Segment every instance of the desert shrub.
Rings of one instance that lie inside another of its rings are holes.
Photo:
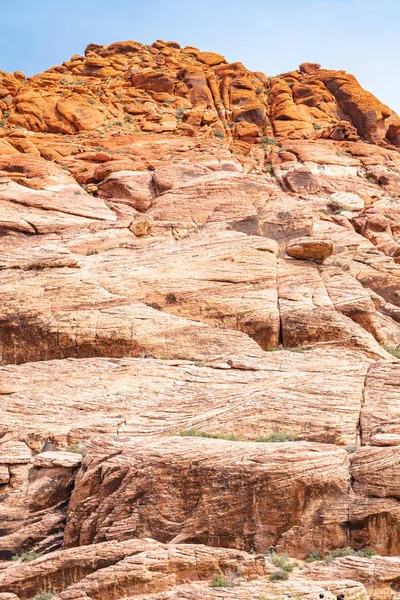
[[[228,582],[222,575],[216,573],[210,583],[210,587],[217,588],[225,588],[230,587],[230,586]]]
[[[93,105],[95,104],[95,100],[91,98],[88,98],[87,101],[89,104]]]
[[[320,554],[318,551],[312,550],[313,551],[309,551],[305,562],[309,563],[313,562],[321,560],[320,559]]]
[[[53,594],[52,592],[44,591],[42,592],[41,592],[32,598],[32,600],[50,600],[53,598]]]
[[[298,566],[298,562],[292,562],[286,553],[280,554],[275,554],[271,556],[271,562],[278,568],[288,573],[292,572],[294,568]]]
[[[67,451],[70,452],[78,454],[83,454],[83,449],[81,445],[77,443],[73,443],[75,444],[71,444],[67,447]]]
[[[273,443],[278,443],[282,442],[295,441],[297,440],[297,436],[291,433],[287,432],[281,432],[279,433],[275,433],[268,435],[270,436],[261,437],[256,439],[256,442]]]
[[[260,141],[261,145],[276,145],[276,139],[273,137],[263,136]]]
[[[280,569],[280,570],[277,571],[271,574],[269,578],[270,581],[278,581],[287,580],[289,577],[289,573],[285,570]]]
[[[225,137],[223,132],[222,132],[218,130],[219,131],[215,131],[214,135],[216,135],[214,136],[220,139],[223,139]]]
[[[17,555],[12,556],[12,561],[16,561],[20,560],[23,562],[29,562],[34,560],[40,557],[40,556],[41,555],[34,551],[28,551],[30,552],[23,553],[21,556]]]
[[[400,348],[391,347],[391,346],[384,345],[383,348],[389,353],[395,357],[400,359]]]
[[[343,548],[339,548],[332,551],[325,557],[325,561],[329,563],[333,561],[335,558],[339,558],[349,556],[359,556],[367,558],[371,558],[371,557],[376,555],[376,551],[370,548],[364,549],[355,550],[350,547],[345,547]]]
[[[345,450],[350,454],[352,454],[356,452],[358,448],[358,446],[349,446],[345,447]]]
[[[179,435],[183,437],[195,437],[213,439],[221,439],[231,441],[239,441],[234,435],[224,434],[211,434],[193,429],[181,431]]]

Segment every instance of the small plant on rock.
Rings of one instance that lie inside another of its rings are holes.
[[[276,139],[273,137],[263,136],[260,141],[261,145],[276,145]]]
[[[285,570],[280,569],[280,570],[274,572],[270,575],[269,580],[272,581],[280,581],[287,580],[289,577],[289,573]]]
[[[373,549],[365,549],[355,550],[350,547],[345,547],[341,548],[338,548],[332,551],[325,557],[325,561],[329,563],[333,561],[334,559],[349,556],[360,556],[366,558],[370,558],[376,555],[376,551]]]
[[[353,446],[349,446],[345,447],[345,450],[350,454],[352,454],[356,452],[358,448],[359,447],[355,445]]]
[[[384,345],[383,348],[389,353],[395,357],[400,359],[400,348],[391,347],[391,346]]]
[[[74,444],[70,444],[67,448],[67,451],[70,452],[77,454],[83,454],[83,449],[81,445],[77,443],[72,443]]]
[[[239,441],[234,435],[224,434],[211,434],[194,429],[191,429],[182,431],[179,435],[183,437],[195,437],[211,439],[221,439],[229,441]]]
[[[53,597],[53,593],[48,591],[45,591],[41,592],[32,598],[32,600],[51,600]]]
[[[24,553],[20,556],[18,555],[14,555],[11,560],[16,561],[20,560],[23,562],[29,562],[35,560],[40,557],[40,556],[41,555],[34,551],[31,551]]]
[[[313,562],[318,561],[321,559],[320,554],[318,551],[313,550],[309,551],[309,552],[305,562],[309,563]]]
[[[214,134],[216,138],[223,139],[225,137],[223,132],[218,130],[214,132]]]
[[[216,573],[210,583],[210,587],[217,588],[224,588],[231,587],[228,581],[221,575]]]
[[[274,565],[280,569],[288,573],[292,572],[294,568],[298,566],[298,562],[292,562],[286,553],[282,553],[280,554],[275,554],[271,556],[271,561]]]
[[[292,442],[297,440],[298,439],[296,435],[288,432],[282,432],[280,433],[275,433],[271,434],[268,436],[258,438],[254,441],[258,442],[271,443]]]

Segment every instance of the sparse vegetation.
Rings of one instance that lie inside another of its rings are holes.
[[[309,563],[321,560],[320,554],[318,551],[312,550],[313,551],[309,551],[305,562],[308,563]]]
[[[234,435],[224,434],[211,434],[194,429],[191,429],[182,431],[179,435],[183,437],[195,437],[213,439],[221,439],[231,441],[240,441]]]
[[[73,443],[75,444],[71,444],[67,447],[67,451],[70,452],[78,454],[83,454],[83,449],[81,445],[77,443]]]
[[[358,448],[359,447],[355,445],[353,446],[346,446],[345,449],[349,454],[352,454],[356,452]]]
[[[124,118],[124,121],[127,123],[132,123],[132,117],[130,115],[126,115]]]
[[[0,128],[3,128],[5,125],[6,124],[4,120],[0,120]]]
[[[214,134],[216,138],[223,139],[225,137],[223,132],[222,132],[218,130],[214,132]]]
[[[313,126],[314,130],[317,131],[321,130],[323,128],[319,125],[314,123]]]
[[[95,100],[92,98],[88,98],[87,101],[89,104],[93,105],[95,104]]]
[[[292,572],[298,565],[298,563],[290,560],[289,556],[285,552],[280,554],[273,554],[271,557],[271,562],[278,568],[288,573]]]
[[[332,551],[326,556],[324,560],[329,563],[338,558],[349,556],[359,556],[367,558],[371,558],[371,557],[376,555],[376,551],[372,549],[365,549],[355,550],[350,547],[344,547],[342,548],[338,548]]]
[[[16,555],[12,556],[12,561],[16,561],[20,560],[23,562],[29,562],[35,560],[40,557],[40,556],[41,555],[34,551],[30,551],[20,555],[22,556]]]
[[[44,591],[42,592],[41,592],[32,598],[32,600],[50,600],[53,598],[53,594],[52,592]]]
[[[400,359],[400,348],[391,347],[391,346],[384,345],[383,347],[386,351],[387,352],[395,357]]]
[[[255,92],[258,96],[259,95],[261,94],[263,90],[262,86],[257,86],[255,90]]]
[[[264,146],[269,145],[276,145],[276,139],[273,137],[263,136],[260,141],[260,144]]]
[[[210,583],[210,587],[217,588],[223,588],[232,587],[226,579],[221,575],[216,573]]]
[[[175,115],[177,119],[183,118],[182,117],[185,113],[187,109],[186,107],[180,107],[176,110]]]
[[[272,573],[269,578],[270,581],[278,581],[287,580],[289,577],[289,573],[285,570],[283,570],[281,569],[277,571]]]
[[[261,437],[256,439],[256,442],[265,443],[272,443],[291,442],[295,441],[298,439],[296,435],[288,432],[282,432],[278,433],[274,433],[269,435],[270,436]]]

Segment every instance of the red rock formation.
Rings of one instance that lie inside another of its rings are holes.
[[[105,46],[90,44],[82,55],[28,79],[20,72],[0,76],[0,600],[42,600],[51,594],[58,600],[115,600],[138,597],[156,600],[236,597],[240,600],[277,596],[315,599],[322,591],[329,600],[345,590],[347,600],[395,600],[398,590],[399,523],[400,249],[400,119],[343,71],[327,71],[315,63],[303,63],[298,70],[268,78],[220,55],[159,40],[149,47],[130,40]],[[298,566],[286,581],[269,558],[244,552],[268,552],[271,545],[303,560],[313,550],[322,557],[339,546],[353,546],[350,556]],[[209,583],[216,574],[235,587],[215,591]],[[382,555],[371,559],[353,553],[369,546]]]

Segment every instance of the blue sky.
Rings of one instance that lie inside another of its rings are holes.
[[[0,26],[0,69],[8,71],[20,70],[31,75],[70,58],[75,53],[82,54],[87,43],[107,44],[117,41],[131,39],[147,44],[159,39],[177,41],[183,45],[194,45],[201,49],[223,53],[229,61],[242,61],[248,69],[259,70],[271,75],[297,68],[298,64],[305,61],[320,62],[324,68],[343,69],[356,75],[362,85],[400,113],[400,87],[399,66],[400,44],[400,0],[199,0],[195,1],[169,0],[62,0],[0,0],[1,13]]]

